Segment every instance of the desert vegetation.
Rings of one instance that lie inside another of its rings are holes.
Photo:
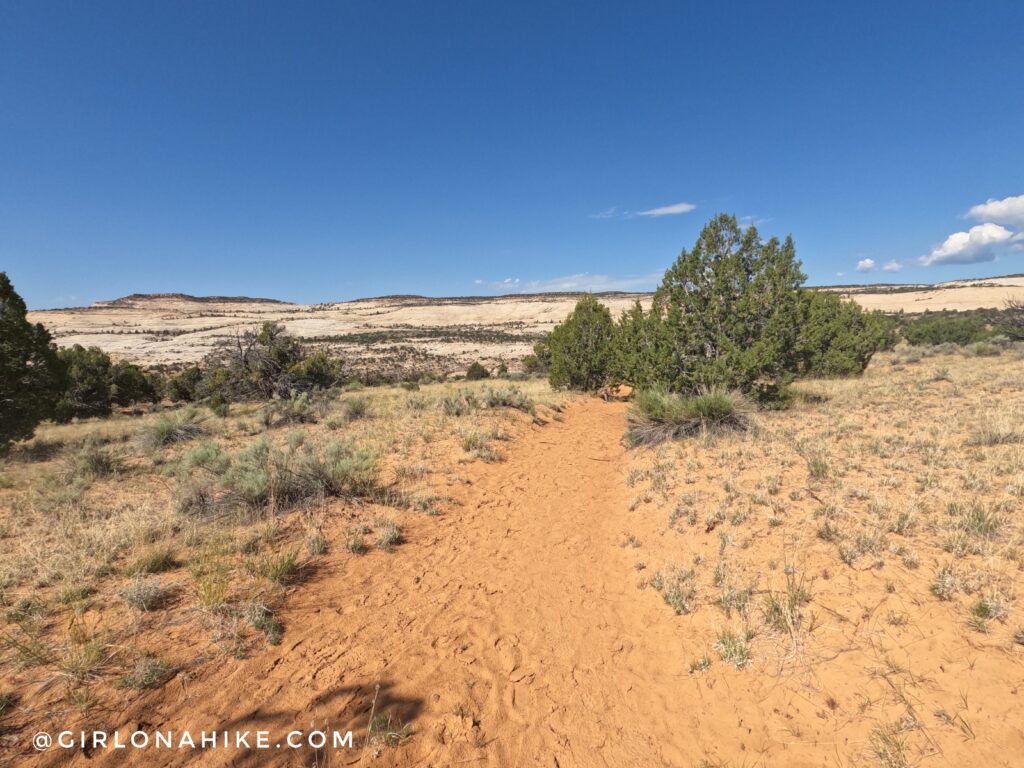
[[[157,370],[114,359],[97,347],[55,347],[46,329],[32,323],[6,275],[0,281],[3,356],[0,490],[0,725],[16,755],[28,754],[25,736],[56,720],[109,730],[151,714],[266,719],[266,712],[238,713],[238,699],[281,697],[283,714],[322,717],[321,702],[337,696],[339,717],[364,734],[364,759],[389,764],[479,762],[496,766],[604,738],[610,761],[637,755],[677,765],[819,764],[892,766],[999,761],[1020,746],[1018,672],[1024,660],[1024,624],[1018,607],[1024,547],[1024,398],[1017,304],[985,312],[888,316],[865,310],[837,293],[806,289],[792,240],[769,239],[720,215],[671,266],[649,306],[636,301],[616,315],[596,297],[585,295],[550,333],[522,332],[523,356],[470,357],[455,377],[417,375],[376,387],[338,355],[267,321],[238,330],[193,364]],[[708,717],[688,720],[672,702],[699,702]],[[605,703],[595,717],[580,717],[579,700]],[[629,729],[608,719],[628,699]],[[321,766],[331,756],[313,749],[301,759]]]
[[[5,555],[0,559],[0,663],[4,670],[4,724],[32,721],[43,710],[72,719],[87,718],[116,698],[161,688],[168,680],[216,668],[219,658],[241,659],[288,639],[289,625],[282,617],[290,596],[329,558],[382,558],[398,557],[411,532],[429,529],[430,521],[453,507],[444,487],[464,462],[503,460],[493,442],[557,416],[563,399],[538,381],[515,384],[499,381],[363,389],[359,386],[293,388],[313,378],[326,385],[320,358],[304,356],[288,341],[254,334],[222,365],[202,368],[196,387],[219,385],[232,397],[228,411],[207,395],[205,407],[165,405],[141,416],[117,413],[37,425],[34,438],[11,444],[0,468],[0,541]]]
[[[970,348],[946,345],[902,348],[877,355],[862,376],[844,379],[805,379],[794,384],[791,408],[757,412],[747,430],[664,428],[674,436],[693,435],[674,442],[638,440],[653,446],[632,453],[629,475],[635,493],[627,525],[639,544],[633,556],[643,563],[637,587],[658,593],[685,629],[682,651],[692,656],[691,672],[710,688],[725,678],[734,697],[741,690],[777,701],[773,688],[799,692],[806,705],[791,702],[785,716],[802,743],[826,739],[833,728],[848,734],[843,758],[856,765],[905,766],[942,762],[965,764],[979,754],[1015,738],[1004,728],[1003,713],[1016,707],[1016,671],[1022,662],[1020,592],[1024,535],[1020,514],[1024,472],[1024,394],[1018,381],[1024,350],[1003,345],[981,363]],[[663,417],[670,425],[697,423],[686,412]],[[662,401],[643,407],[646,414],[672,410]]]

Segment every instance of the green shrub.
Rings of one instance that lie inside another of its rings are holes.
[[[791,238],[762,241],[756,227],[740,227],[734,216],[721,214],[704,226],[692,250],[684,250],[666,274],[653,299],[654,312],[666,325],[667,345],[660,352],[666,359],[655,360],[655,369],[669,368],[668,389],[691,395],[712,386],[734,389],[768,399],[782,391],[798,369],[797,342],[801,306],[799,288],[804,280]]]
[[[298,424],[317,423],[319,415],[317,405],[313,402],[309,393],[292,391],[285,398],[275,394],[269,403],[263,409],[263,423],[269,427],[277,427],[285,425]]]
[[[623,313],[616,325],[613,354],[612,370],[613,378],[626,382],[638,389],[664,388],[673,377],[670,327],[655,309],[646,314],[638,300],[631,309]]]
[[[65,370],[66,384],[65,390],[55,406],[54,419],[59,422],[67,422],[74,418],[83,418],[107,416],[111,413],[111,388],[110,381],[111,361],[109,356],[97,347],[84,348],[77,344],[72,347],[58,350],[58,357]]]
[[[327,389],[341,383],[343,379],[342,368],[342,363],[340,359],[329,357],[325,351],[318,351],[311,354],[300,361],[292,364],[289,369],[289,374],[296,379],[295,384],[301,389]]]
[[[464,416],[476,410],[479,406],[479,402],[473,392],[461,391],[456,392],[456,393],[444,396],[439,402],[442,411],[449,416]]]
[[[478,362],[474,362],[467,368],[465,379],[471,381],[489,378],[491,374],[488,369]]]
[[[26,320],[27,307],[15,290],[6,273],[0,271],[0,454],[5,453],[12,442],[31,438],[38,423],[52,415],[55,404],[63,388],[64,371],[48,332],[41,324],[31,324]]]
[[[508,386],[504,388],[495,388],[487,387],[483,394],[483,400],[487,408],[507,407],[522,411],[526,413],[533,413],[535,409],[534,401],[514,386]]]
[[[386,519],[381,519],[377,521],[377,530],[378,536],[376,544],[381,550],[390,551],[397,545],[403,543],[403,537],[401,529],[394,521]]]
[[[271,609],[262,600],[256,599],[248,604],[246,611],[247,617],[254,629],[262,632],[266,635],[268,643],[275,646],[280,644],[283,636],[283,628]]]
[[[656,390],[639,391],[627,416],[628,429],[626,435],[627,442],[632,446],[654,444],[667,440],[690,436],[707,431],[725,431],[746,429],[749,424],[750,405],[742,395],[719,388],[713,388],[692,396],[683,396]]]
[[[187,368],[179,374],[168,379],[166,386],[166,395],[172,402],[194,402],[197,398],[197,389],[202,377],[202,370],[195,365]]]
[[[665,274],[647,313],[638,301],[615,325],[610,379],[631,384],[636,390],[665,390],[691,396],[713,387],[741,392],[768,406],[786,405],[790,398],[788,386],[796,376],[843,376],[861,373],[877,350],[891,348],[895,341],[895,322],[879,313],[869,312],[831,292],[801,289],[805,278],[791,238],[762,240],[755,227],[740,227],[734,216],[722,214],[707,222],[691,251],[685,249]],[[602,354],[591,351],[580,359],[602,361]],[[551,342],[553,356],[558,345],[553,331]]]
[[[139,366],[122,361],[113,365],[110,371],[110,397],[112,402],[120,406],[125,406],[138,402],[148,402],[155,403],[159,401],[159,378],[152,374],[147,374]]]
[[[260,439],[238,454],[224,474],[222,484],[231,500],[249,509],[260,510],[272,504],[279,509],[324,496],[368,496],[378,491],[378,466],[376,458],[370,451],[350,441],[337,441],[328,446],[322,460],[310,449],[295,444],[284,450],[274,447],[265,439]],[[187,477],[182,483],[189,483]]]
[[[65,478],[83,478],[87,480],[101,479],[115,474],[119,469],[120,461],[94,437],[90,436],[83,443],[80,448],[68,457],[65,461],[65,466],[62,473]]]
[[[988,330],[984,322],[976,317],[962,317],[946,315],[931,317],[926,315],[909,321],[903,328],[903,334],[908,343],[915,346],[926,345],[935,345],[949,343],[964,346],[982,341],[994,335],[994,332]]]
[[[343,403],[343,409],[346,419],[350,421],[358,420],[364,418],[369,414],[370,406],[370,398],[365,396],[354,396],[346,399]]]
[[[878,312],[866,312],[855,302],[842,299],[838,294],[828,291],[802,290],[801,295],[801,314],[796,353],[799,359],[798,373],[803,376],[828,377],[859,375],[867,366],[875,352],[892,348],[896,340],[896,321]]]
[[[615,328],[609,310],[594,297],[588,294],[579,300],[571,314],[549,334],[547,342],[550,349],[549,381],[553,387],[587,391],[597,390],[606,383],[611,369]]]
[[[158,576],[138,576],[120,591],[119,595],[124,602],[133,608],[140,611],[148,611],[160,608],[167,602],[173,593],[172,589],[164,585]]]

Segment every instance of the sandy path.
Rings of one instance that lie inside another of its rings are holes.
[[[398,749],[334,752],[326,764],[553,766],[691,765],[708,752],[720,725],[735,738],[736,718],[727,705],[698,732],[695,705],[700,699],[679,642],[681,626],[655,593],[636,589],[635,550],[621,548],[629,513],[622,446],[623,406],[590,400],[569,406],[564,421],[537,427],[505,448],[509,459],[499,464],[474,463],[465,469],[465,483],[450,490],[462,503],[442,518],[420,520],[409,531],[409,542],[391,555],[350,556],[338,543],[314,576],[288,599],[283,644],[245,660],[226,659],[217,673],[204,672],[191,681],[179,678],[108,722],[159,729],[265,728],[282,734],[293,728],[351,727],[361,738],[377,683],[381,685],[375,708],[411,724],[415,735]],[[202,755],[148,751],[94,754],[89,764],[177,765],[197,761],[212,765],[313,765],[312,753],[220,750]]]

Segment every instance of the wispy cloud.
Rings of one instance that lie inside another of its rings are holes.
[[[641,211],[632,211],[617,205],[596,213],[590,214],[589,218],[598,220],[617,219],[625,219],[639,217],[653,218],[687,213],[695,209],[696,205],[690,203],[683,202]]]
[[[751,226],[760,227],[773,220],[771,217],[743,216],[738,219],[738,224],[742,229],[746,229]]]
[[[622,211],[619,206],[613,206],[599,213],[590,214],[589,218],[601,220],[606,219],[621,218],[629,214],[628,212]]]
[[[876,268],[876,264],[874,260],[870,258],[866,258],[858,261],[856,267],[856,272],[868,272],[872,271]]]
[[[882,266],[882,270],[888,272],[898,272],[902,270],[903,266],[902,264],[894,260],[888,262]]]
[[[545,279],[524,280],[519,278],[508,278],[498,281],[475,280],[475,284],[486,286],[489,290],[507,294],[561,292],[647,291],[652,290],[664,276],[660,271],[648,274],[617,276],[583,273]]]
[[[673,204],[642,211],[637,213],[638,216],[651,217],[658,217],[683,214],[693,211],[696,207],[695,205],[687,202],[681,202]]]

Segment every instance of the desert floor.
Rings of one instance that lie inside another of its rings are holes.
[[[78,433],[43,432],[38,450],[8,462],[2,546],[9,557],[3,688],[14,694],[1,722],[3,754],[16,765],[749,766],[1024,766],[1024,635],[1020,610],[1024,482],[1024,391],[1021,352],[1010,349],[990,359],[903,351],[879,356],[860,380],[803,382],[800,401],[787,411],[759,413],[751,431],[628,450],[622,444],[627,405],[558,395],[531,381],[532,414],[494,407],[456,416],[436,410],[460,388],[372,391],[370,415],[336,429],[391,453],[386,470],[394,488],[431,501],[431,510],[334,499],[249,522],[191,524],[170,512],[171,482],[155,471],[191,448],[175,446],[155,459],[127,442],[128,427],[107,425],[110,450],[123,452],[124,474],[95,481],[75,503],[77,509],[118,508],[126,542],[102,555],[112,566],[99,575],[91,556],[65,552],[59,564],[92,585],[91,597],[62,600],[67,580],[55,575],[53,517],[66,508],[24,501],[39,485],[39,474]],[[353,729],[355,750],[192,752],[33,752],[28,739],[37,731],[65,727],[128,731],[139,726],[152,729]],[[131,578],[124,563],[168,541],[177,560],[157,577],[175,586],[174,599],[157,610],[129,611],[115,595]],[[272,585],[263,571],[244,570],[247,553],[280,552],[312,532],[324,543],[300,561],[301,578]],[[279,645],[268,645],[246,627],[228,631],[231,608],[257,593],[274,607],[284,631]],[[137,691],[117,686],[118,677],[142,656],[166,659],[168,671],[157,687]],[[353,524],[368,534],[388,513],[403,531],[398,545],[352,552]],[[215,434],[231,449],[245,444],[259,429],[242,414]],[[229,570],[227,594],[210,603],[203,564],[216,560]],[[92,517],[59,523],[98,552],[105,544]],[[102,650],[88,663],[73,664],[75,648],[98,642]],[[305,428],[308,441],[327,440],[329,416]],[[261,531],[256,548],[230,546],[253,530]],[[34,638],[47,657],[24,651]]]

